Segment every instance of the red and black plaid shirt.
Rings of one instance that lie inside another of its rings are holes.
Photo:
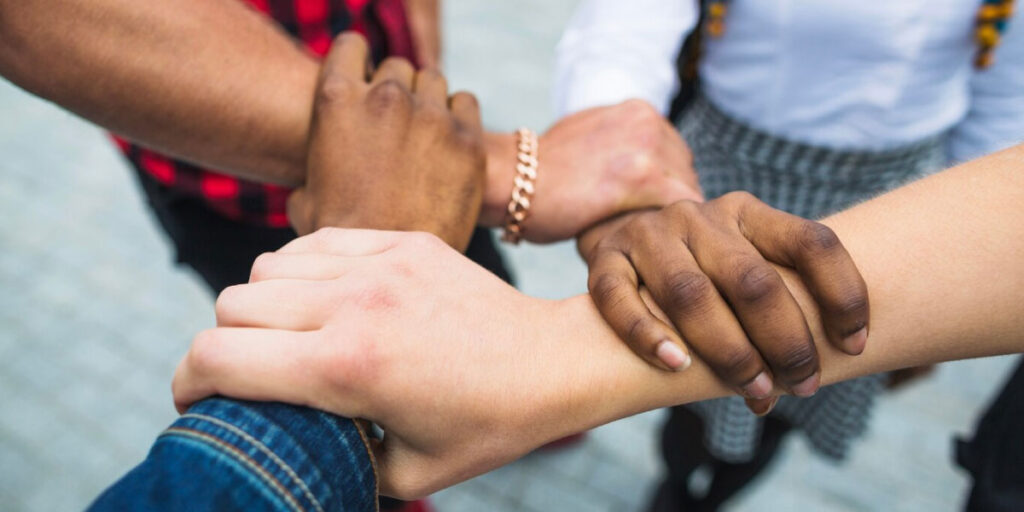
[[[367,37],[376,63],[390,55],[414,59],[412,44],[402,0],[243,0],[255,8],[271,17],[293,36],[301,40],[315,54],[324,55],[328,50],[334,35],[346,30],[358,31]],[[135,145],[124,139],[114,136],[115,141],[130,161],[139,169],[156,179],[160,184],[184,195],[200,198],[213,210],[230,219],[249,224],[271,227],[285,227],[289,225],[285,209],[289,189],[274,185],[243,180],[217,171],[202,168]]]

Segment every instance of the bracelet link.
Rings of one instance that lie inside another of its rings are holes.
[[[527,128],[520,128],[517,132],[517,152],[516,174],[514,178],[512,194],[507,209],[506,221],[502,240],[512,244],[518,244],[523,236],[523,224],[528,217],[532,198],[535,192],[535,181],[537,176],[538,160],[538,138],[535,132]]]

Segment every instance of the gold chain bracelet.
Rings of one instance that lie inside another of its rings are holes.
[[[516,173],[511,198],[507,208],[505,225],[502,240],[517,245],[523,237],[523,224],[529,215],[531,200],[535,192],[534,184],[537,176],[538,160],[538,138],[535,132],[527,128],[520,128],[517,132],[517,156]]]

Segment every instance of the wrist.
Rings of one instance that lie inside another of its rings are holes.
[[[598,426],[614,420],[651,409],[674,404],[653,400],[657,394],[645,389],[651,383],[650,379],[668,376],[666,372],[653,368],[632,353],[626,344],[617,337],[600,315],[589,294],[583,294],[545,304],[547,345],[557,347],[558,358],[547,362],[556,366],[551,375],[558,375],[561,381],[557,387],[561,390],[553,404],[542,404],[538,407],[547,417],[535,424],[549,423],[558,426],[558,431],[547,432],[551,440]]]
[[[516,162],[516,142],[514,133],[502,133],[486,132],[484,142],[487,155],[485,188],[479,220],[479,224],[486,227],[499,227],[503,225],[511,194]]]

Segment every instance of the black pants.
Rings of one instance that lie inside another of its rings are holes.
[[[964,510],[971,512],[1016,512],[1024,510],[1024,360],[1021,361],[995,400],[979,420],[973,440],[956,442],[956,461],[972,475],[974,482]]]
[[[702,419],[689,409],[680,406],[672,408],[669,418],[662,430],[662,453],[667,469],[668,476],[659,486],[648,510],[652,512],[696,512],[717,510],[723,503],[756,478],[771,463],[778,451],[782,440],[791,429],[790,425],[778,418],[770,417],[765,419],[760,443],[752,461],[740,464],[733,464],[719,460],[709,453],[704,444],[704,427]],[[697,495],[690,490],[690,480],[694,472],[703,467],[710,471],[712,480],[705,494]]]
[[[261,253],[275,251],[296,237],[296,233],[290,228],[271,228],[247,225],[229,220],[210,210],[199,199],[181,195],[172,190],[162,186],[146,173],[135,169],[153,213],[175,246],[178,263],[189,266],[199,274],[215,295],[229,286],[248,282],[252,263]],[[511,284],[511,277],[489,231],[477,228],[465,253],[468,257]],[[381,510],[393,510],[402,506],[402,501],[381,497]]]

